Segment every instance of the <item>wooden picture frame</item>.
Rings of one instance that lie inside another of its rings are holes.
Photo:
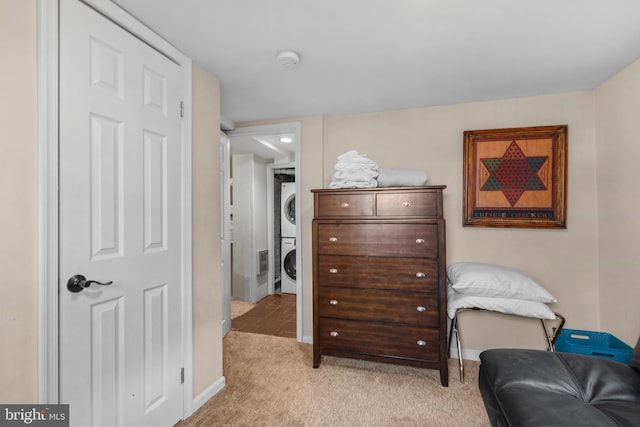
[[[512,227],[535,228],[566,228],[567,148],[568,125],[556,125],[550,126],[464,131],[464,166],[463,170],[464,192],[463,210],[464,226]]]

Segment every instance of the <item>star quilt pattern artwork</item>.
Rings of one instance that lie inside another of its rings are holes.
[[[528,227],[554,227],[564,224],[564,215],[566,208],[564,198],[566,163],[566,126],[523,128],[465,132],[465,225],[513,226]]]
[[[538,172],[550,161],[549,156],[526,156],[516,141],[512,141],[501,158],[480,158],[483,169],[481,179],[480,192],[495,191],[500,192],[513,208],[527,191],[548,191],[548,175],[545,168],[539,176]]]

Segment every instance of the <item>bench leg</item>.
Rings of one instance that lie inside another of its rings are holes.
[[[461,351],[461,345],[459,329],[458,330],[457,314],[452,320],[451,324],[451,328],[449,336],[449,357],[450,355],[451,339],[454,332],[456,337],[456,342],[458,354],[458,358],[460,375],[460,382],[464,384],[464,369],[462,356]]]

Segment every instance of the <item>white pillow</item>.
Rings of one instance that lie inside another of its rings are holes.
[[[511,298],[485,297],[467,294],[461,294],[454,291],[449,283],[447,287],[448,300],[447,303],[447,314],[449,318],[453,319],[457,310],[467,308],[474,308],[538,319],[545,319],[552,320],[556,318],[555,314],[548,306],[543,303],[535,301],[515,299]]]
[[[488,264],[467,262],[461,262],[447,265],[447,277],[456,293],[488,297],[495,297],[519,299],[547,303],[554,303],[558,300],[533,279],[517,270],[506,267]]]

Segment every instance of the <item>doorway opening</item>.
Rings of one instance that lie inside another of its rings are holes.
[[[241,128],[226,133],[229,141],[228,155],[221,158],[222,168],[230,171],[227,191],[230,195],[228,204],[222,201],[223,219],[230,224],[228,260],[222,260],[230,266],[230,280],[223,285],[229,288],[230,312],[235,313],[229,323],[234,329],[260,333],[282,329],[292,328],[295,322],[295,338],[302,342],[302,287],[298,278],[302,276],[300,243],[300,198],[295,196],[299,193],[300,123],[284,123],[280,124]],[[239,315],[248,308],[250,304],[261,309]],[[246,319],[264,314],[261,319]],[[249,322],[256,327],[249,330]]]

